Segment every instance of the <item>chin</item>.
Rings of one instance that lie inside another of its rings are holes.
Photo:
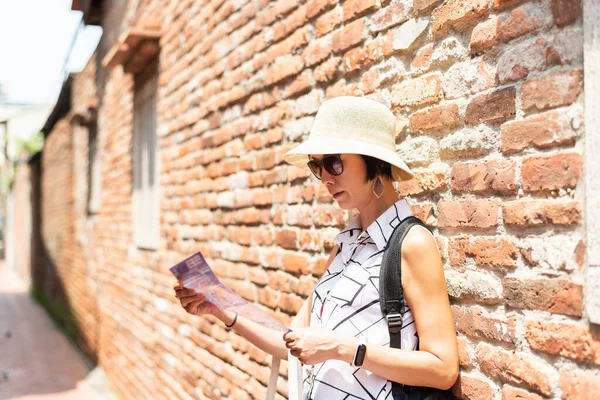
[[[342,200],[343,201],[336,200],[338,204],[339,208],[343,209],[344,210],[350,210],[354,208],[356,208],[349,203],[349,202]]]

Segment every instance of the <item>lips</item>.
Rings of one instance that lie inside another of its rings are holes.
[[[340,197],[343,193],[343,191],[339,191],[341,192],[338,192],[332,195],[333,198],[336,199]]]

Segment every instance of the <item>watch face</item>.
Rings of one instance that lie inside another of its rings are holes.
[[[366,345],[364,344],[360,344],[357,349],[357,352],[355,362],[354,361],[355,366],[362,366],[366,353]]]

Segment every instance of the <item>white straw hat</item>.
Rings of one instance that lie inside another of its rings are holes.
[[[392,112],[384,105],[376,101],[360,97],[342,96],[325,101],[321,106],[318,111],[308,138],[305,142],[293,148],[283,156],[283,160],[298,167],[307,167],[308,156],[314,154],[358,154],[370,156],[388,162],[392,167],[392,180],[397,181],[409,180],[413,177],[413,173],[397,153],[395,143],[395,118]]]

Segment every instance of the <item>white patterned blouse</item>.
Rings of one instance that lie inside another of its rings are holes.
[[[404,218],[412,215],[410,207],[406,200],[400,199],[381,215],[362,233],[359,216],[355,218],[337,236],[335,240],[341,249],[315,288],[310,317],[310,326],[328,328],[341,335],[364,336],[368,343],[389,346],[390,339],[386,322],[381,312],[379,301],[379,273],[384,249],[393,230]],[[392,399],[391,383],[385,379],[361,368],[351,367],[348,363],[337,360],[329,360],[313,366],[303,366],[303,398],[321,400]],[[417,345],[417,334],[411,310],[404,315],[401,336],[402,348],[414,350]]]

